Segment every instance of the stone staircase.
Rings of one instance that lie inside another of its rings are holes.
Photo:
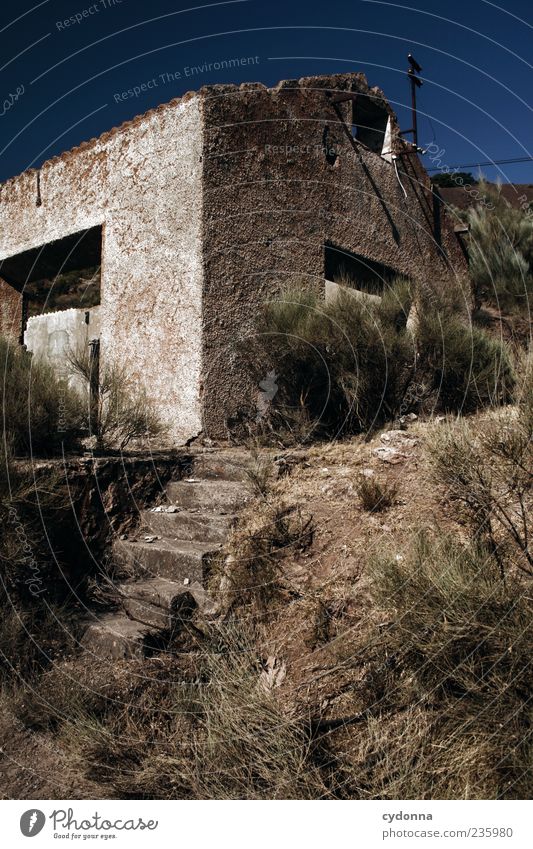
[[[134,538],[114,540],[112,554],[114,563],[128,578],[113,587],[119,610],[96,615],[86,626],[82,639],[83,648],[101,658],[119,659],[140,658],[167,648],[176,634],[198,608],[205,617],[213,616],[217,609],[205,590],[206,579],[212,559],[218,554],[239,511],[252,495],[246,481],[246,467],[249,457],[245,451],[214,451],[196,455],[193,459],[190,478],[167,484],[166,490],[167,503],[141,512],[139,528]]]

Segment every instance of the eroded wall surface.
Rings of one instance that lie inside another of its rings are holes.
[[[178,444],[197,434],[201,426],[200,397],[202,272],[201,213],[202,202],[201,179],[202,130],[199,98],[189,96],[176,100],[44,164],[40,170],[38,194],[37,171],[29,171],[0,185],[0,260],[98,224],[103,226],[102,267],[100,317],[101,363],[115,362],[127,367],[131,382],[144,385],[168,428],[170,440]]]
[[[234,336],[252,334],[260,305],[291,284],[303,283],[324,293],[324,245],[328,241],[432,286],[444,286],[466,273],[466,264],[450,228],[444,221],[435,222],[429,180],[417,157],[398,138],[396,120],[389,106],[392,134],[389,138],[398,154],[398,176],[390,155],[386,159],[354,142],[351,129],[351,101],[341,102],[335,107],[325,91],[342,92],[369,91],[364,75],[350,74],[285,81],[271,90],[260,84],[209,87],[203,90],[205,121],[204,214],[205,275],[204,282],[204,426],[211,436],[225,436],[228,424],[257,395],[257,387],[250,387]]]

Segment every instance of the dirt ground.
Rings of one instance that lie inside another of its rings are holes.
[[[374,556],[386,552],[400,557],[415,533],[425,529],[452,529],[461,537],[462,530],[444,493],[433,481],[425,449],[428,437],[445,424],[442,416],[429,422],[414,422],[408,429],[383,431],[367,443],[361,438],[311,448],[294,466],[290,475],[282,478],[274,487],[287,505],[299,505],[304,515],[312,516],[314,534],[313,545],[305,552],[287,557],[283,570],[290,592],[290,601],[282,600],[276,611],[269,611],[268,640],[264,650],[275,667],[284,667],[282,689],[285,697],[299,701],[308,700],[310,708],[327,718],[357,711],[358,703],[343,696],[346,683],[343,668],[350,668],[348,677],[353,684],[353,638],[375,615],[369,597],[364,565]],[[396,487],[395,503],[385,511],[371,512],[362,508],[357,492],[358,482],[362,475]]]
[[[58,739],[50,734],[30,731],[13,715],[5,699],[0,701],[0,799],[95,799],[106,798],[107,792],[105,788],[85,780],[69,766],[69,760]]]

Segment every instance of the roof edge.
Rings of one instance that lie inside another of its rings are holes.
[[[369,86],[366,76],[362,71],[306,76],[291,80],[281,80],[273,86],[269,87],[259,82],[244,82],[240,84],[211,84],[194,91],[190,91],[139,114],[110,129],[44,161],[40,166],[28,168],[0,182],[0,191],[26,177],[40,173],[48,167],[69,159],[73,156],[91,149],[99,142],[106,142],[118,135],[150,119],[197,97],[214,97],[225,96],[231,91],[242,93],[254,91],[277,93],[292,88],[310,88],[317,87],[315,82],[320,81],[319,88],[335,88],[335,83],[341,83],[345,86],[348,82],[357,82],[368,90],[380,95],[387,102],[381,89]]]

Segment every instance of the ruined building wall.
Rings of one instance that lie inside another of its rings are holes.
[[[429,179],[415,157],[399,139],[394,145],[401,155],[397,164],[407,197],[399,184],[392,162],[354,142],[351,133],[351,101],[338,104],[339,116],[325,90],[369,92],[364,75],[348,74],[286,81],[271,90],[260,84],[210,87],[204,90],[205,139],[204,162],[204,427],[209,436],[225,436],[225,420],[252,401],[254,395],[234,343],[235,334],[253,334],[255,318],[262,304],[292,283],[302,282],[324,293],[324,245],[328,240],[341,248],[389,266],[398,272],[439,287],[467,270],[452,233],[441,223],[442,251],[436,241]]]
[[[27,350],[53,368],[55,373],[65,379],[70,387],[78,390],[84,398],[88,389],[82,377],[68,369],[70,352],[78,352],[86,348],[91,340],[100,339],[100,306],[89,309],[65,309],[33,316],[28,319],[24,335],[24,344]]]
[[[100,322],[101,326],[101,362],[124,365],[132,381],[144,385],[170,430],[169,434],[177,443],[197,434],[201,426],[200,402],[202,265],[201,260],[201,176],[202,128],[198,97],[189,96],[160,108],[44,164],[40,172],[41,205],[37,205],[37,173],[30,170],[0,186],[0,260],[95,225],[103,226]]]
[[[452,232],[443,220],[437,228],[429,181],[415,154],[397,136],[395,118],[379,91],[371,89],[361,73],[285,81],[271,90],[260,84],[208,87],[154,110],[43,165],[39,172],[29,171],[0,186],[0,260],[89,228],[102,227],[102,256],[100,321],[101,362],[124,365],[133,383],[144,385],[169,429],[169,437],[178,444],[200,433],[220,439],[227,435],[226,420],[252,404],[257,388],[252,386],[235,338],[253,334],[258,310],[290,283],[304,283],[324,295],[325,243],[358,254],[432,286],[446,285],[465,272],[465,262]],[[392,161],[360,146],[351,135],[351,99],[334,105],[327,93],[358,92],[365,95],[370,92],[389,113],[402,190]],[[2,324],[12,308],[20,326],[20,296],[8,287],[3,298]]]

